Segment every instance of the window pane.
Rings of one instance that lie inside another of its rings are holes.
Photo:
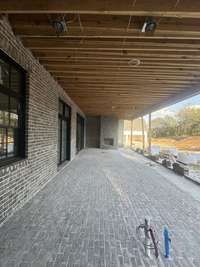
[[[18,125],[18,109],[19,103],[18,99],[14,98],[11,97],[10,100],[10,126],[17,127]]]
[[[0,165],[5,163],[7,158],[16,157],[25,157],[25,150],[24,122],[24,116],[25,110],[22,110],[23,106],[21,103],[22,98],[24,93],[23,82],[25,78],[25,73],[13,62],[2,52],[0,56]],[[10,158],[8,162],[10,162]]]
[[[66,151],[67,149],[67,123],[64,119],[62,122],[62,161],[65,161],[67,157]]]
[[[9,123],[9,114],[8,110],[9,112],[8,106],[9,108],[9,97],[1,93],[0,94],[0,125],[8,125]]]
[[[61,133],[62,125],[62,121],[59,117],[59,121],[58,134],[58,164],[59,164],[61,160],[60,155],[61,149],[60,145],[61,147]]]
[[[6,129],[2,128],[0,128],[0,159],[4,159],[6,156]]]
[[[20,71],[12,67],[11,70],[11,83],[10,88],[11,90],[19,93],[21,91],[22,85],[22,75]]]
[[[7,145],[8,143],[7,149],[8,157],[12,157],[16,155],[17,155],[17,131],[18,131],[17,129],[9,128],[8,130]]]
[[[7,88],[9,88],[9,65],[6,63],[1,59],[0,60],[0,85],[2,85]]]
[[[62,102],[59,102],[59,114],[63,115],[63,108],[64,106]]]
[[[69,118],[69,109],[66,105],[65,107],[65,117],[68,118]]]

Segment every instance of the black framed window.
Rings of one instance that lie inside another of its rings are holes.
[[[85,121],[83,117],[77,113],[77,120],[76,135],[76,149],[77,153],[84,148],[84,129]]]
[[[63,101],[59,100],[59,104],[58,125],[58,166],[67,160],[70,160],[70,142],[71,138],[70,133],[71,135],[71,129],[70,125],[71,121],[71,108],[66,104]]]
[[[5,54],[0,50],[0,166],[12,161],[12,159],[21,158],[25,156],[25,84],[26,72],[17,64]]]

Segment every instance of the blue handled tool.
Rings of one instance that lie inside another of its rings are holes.
[[[169,233],[167,228],[165,226],[164,229],[164,237],[165,251],[165,257],[168,258],[169,258],[170,254],[170,247],[171,239],[169,237]]]

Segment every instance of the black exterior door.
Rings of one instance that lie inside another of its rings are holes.
[[[84,126],[85,122],[83,117],[78,114],[77,115],[77,123],[76,138],[76,145],[77,153],[84,148]]]
[[[59,101],[59,106],[58,125],[58,165],[59,165],[68,160],[70,160],[70,151],[71,135],[70,137],[71,131],[70,125],[71,123],[71,108],[63,102],[60,99]]]

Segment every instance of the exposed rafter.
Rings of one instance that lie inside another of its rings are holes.
[[[18,2],[9,0],[0,2],[0,9],[3,13],[7,13],[15,34],[19,36],[26,47],[30,48],[36,57],[55,78],[66,91],[86,113],[93,115],[109,114],[114,113],[119,117],[128,118],[139,115],[190,95],[195,94],[199,91],[200,73],[200,2],[196,0],[190,0],[178,1],[174,0],[164,1],[154,0],[96,1],[92,0],[86,1],[78,1],[74,0],[66,1],[23,1]],[[68,30],[58,36],[50,22],[54,18],[65,15]],[[145,33],[140,32],[147,16],[153,16],[157,26],[155,32]]]
[[[91,14],[126,15],[137,16],[152,16],[190,18],[200,18],[200,3],[198,0],[188,1],[189,0],[184,1],[179,5],[176,4],[177,1],[171,0],[166,1],[152,0],[143,0],[137,1],[135,5],[133,5],[134,1],[130,0],[119,1],[113,0],[108,1],[102,0],[90,0],[86,1],[76,0],[71,0],[67,1],[63,0],[58,1],[48,0],[38,1],[40,0],[30,1],[22,0],[17,2],[14,0],[9,0],[5,1],[0,1],[0,10],[5,13],[12,14],[20,13],[21,14],[50,14],[54,13]]]

